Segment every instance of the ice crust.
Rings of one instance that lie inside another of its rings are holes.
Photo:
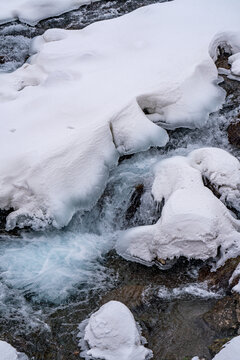
[[[96,1],[101,1],[99,0],[10,0],[8,1],[1,1],[0,6],[0,24],[9,22],[13,20],[18,19],[23,22],[33,25],[43,19],[54,16],[59,15],[65,12],[79,8],[82,5],[89,4]]]
[[[218,72],[209,54],[209,45],[218,32],[225,33],[228,42],[232,40],[231,34],[239,31],[239,20],[240,4],[238,0],[195,0],[177,0],[172,2],[153,5],[141,8],[128,15],[112,20],[95,23],[80,31],[49,30],[32,42],[32,56],[29,62],[13,73],[0,75],[1,146],[0,159],[0,208],[15,210],[7,218],[7,229],[29,226],[37,230],[52,225],[58,228],[65,226],[78,209],[89,209],[94,205],[104,189],[110,169],[116,164],[119,155],[145,150],[152,146],[164,146],[168,140],[167,132],[153,122],[168,128],[185,127],[200,127],[207,120],[209,113],[218,109],[224,98],[224,91],[217,86]],[[212,58],[217,50],[212,45]],[[142,109],[146,109],[149,114],[145,115]],[[232,51],[238,51],[237,45]]]
[[[133,316],[129,309],[122,303],[117,301],[110,301],[102,306],[98,311],[92,314],[86,327],[84,339],[88,344],[90,349],[86,352],[86,356],[83,356],[87,359],[91,357],[109,360],[143,360],[152,358],[152,351],[146,348],[142,344],[142,338]]]
[[[14,348],[9,344],[7,342],[3,341],[0,340],[0,359],[3,360],[28,360],[27,356],[26,355],[22,353],[18,353],[15,348]]]
[[[156,259],[171,259],[182,256],[189,258],[205,259],[216,256],[220,245],[221,257],[218,262],[219,267],[227,258],[237,256],[240,251],[240,221],[235,219],[223,203],[203,184],[202,175],[207,176],[213,185],[216,185],[224,201],[229,195],[239,200],[240,188],[240,165],[238,160],[224,150],[213,148],[204,148],[191,152],[187,157],[177,156],[159,162],[155,168],[155,177],[152,187],[152,195],[157,204],[163,204],[161,216],[157,224],[137,227],[123,232],[120,236],[116,246],[118,253],[127,259],[135,261],[144,262],[149,265]]]

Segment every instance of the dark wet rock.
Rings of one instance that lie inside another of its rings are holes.
[[[201,268],[199,272],[199,276],[198,279],[200,282],[204,281],[208,281],[209,287],[215,290],[223,289],[230,292],[233,286],[236,285],[236,279],[233,283],[229,284],[229,281],[234,271],[240,262],[240,256],[238,256],[238,257],[227,260],[225,264],[216,271],[211,271],[211,267],[210,265],[206,265]]]
[[[228,134],[228,139],[230,143],[231,144],[239,148],[240,148],[240,121],[237,122],[233,123],[232,123],[228,126],[227,130]],[[238,116],[240,119],[240,114]]]
[[[205,176],[202,177],[204,185],[204,186],[208,187],[217,198],[220,198],[221,195],[220,194],[218,191],[218,189],[216,185],[210,182],[210,180]]]
[[[233,336],[237,335],[240,324],[240,295],[235,293],[223,298],[217,301],[217,302],[210,311],[207,312],[203,317],[206,323],[213,329],[221,333],[223,337],[226,336]]]
[[[220,47],[218,49],[218,57],[215,63],[217,68],[221,68],[230,69],[231,67],[229,63],[228,64],[228,59],[231,54],[230,54],[226,52],[225,51],[225,50]]]
[[[137,184],[133,193],[130,200],[130,204],[126,212],[125,219],[127,220],[131,220],[134,216],[141,203],[141,198],[144,192],[144,185],[142,184]]]
[[[4,56],[0,56],[0,64],[4,64],[5,63],[6,59]]]

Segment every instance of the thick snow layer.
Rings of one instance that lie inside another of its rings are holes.
[[[203,183],[202,174],[207,175],[213,184],[220,185],[224,184],[231,189],[240,178],[239,162],[225,151],[212,148],[205,148],[194,151],[187,157],[176,156],[159,162],[155,169],[155,177],[152,188],[152,194],[155,201],[159,204],[164,203],[161,216],[156,224],[133,228],[124,232],[117,242],[117,251],[124,257],[131,260],[150,263],[156,259],[171,259],[175,257],[184,256],[191,258],[205,259],[216,256],[220,245],[222,258],[218,263],[219,267],[227,257],[235,257],[240,251],[240,222],[234,218],[225,206]],[[238,188],[238,198],[240,189]]]
[[[116,162],[119,154],[127,154],[145,150],[152,146],[164,146],[169,139],[166,131],[152,122],[151,118],[168,128],[182,127],[200,127],[208,117],[209,113],[219,108],[224,98],[224,92],[217,86],[218,72],[209,54],[209,44],[219,31],[231,37],[227,31],[239,31],[240,2],[236,0],[176,0],[176,1],[148,6],[120,18],[96,23],[80,31],[49,30],[33,41],[32,48],[33,55],[27,64],[13,73],[0,75],[0,110],[1,114],[0,133],[0,208],[14,209],[7,219],[7,228],[29,226],[38,229],[50,224],[59,227],[65,226],[78,209],[89,209],[97,201],[105,186],[109,170]],[[146,109],[150,115],[145,115],[142,109]]]
[[[239,360],[240,342],[240,336],[238,336],[234,338],[226,344],[225,344],[223,348],[213,359],[214,360]]]
[[[26,360],[28,359],[27,356],[21,353],[18,353],[15,348],[14,348],[9,344],[7,342],[3,341],[0,340],[0,359],[3,360]]]
[[[8,22],[12,20],[18,19],[23,22],[30,24],[35,24],[42,19],[62,14],[63,13],[78,8],[82,5],[89,4],[95,1],[101,1],[99,0],[11,0],[7,1],[0,1],[0,23],[4,23]]]
[[[150,359],[152,356],[152,351],[141,345],[142,339],[132,314],[126,306],[120,302],[116,301],[110,301],[104,305],[96,312],[92,314],[86,327],[85,332],[84,340],[88,343],[90,350],[87,351],[85,359],[91,356],[94,358],[98,358],[108,360],[141,360]]]

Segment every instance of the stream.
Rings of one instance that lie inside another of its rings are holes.
[[[151,196],[151,187],[153,180],[153,167],[159,160],[176,155],[186,155],[198,147],[215,146],[227,150],[239,159],[240,150],[228,143],[227,127],[239,113],[240,85],[237,81],[226,80],[223,86],[229,92],[222,110],[210,115],[208,122],[203,128],[194,130],[184,129],[169,131],[170,141],[164,148],[152,148],[148,151],[120,158],[118,166],[112,170],[104,193],[91,211],[80,212],[75,215],[68,226],[61,230],[50,230],[46,232],[35,232],[29,229],[12,231],[8,234],[4,229],[5,214],[1,213],[0,254],[0,338],[6,341],[35,360],[68,360],[81,359],[79,345],[79,332],[78,325],[100,306],[110,300],[119,300],[127,305],[140,325],[156,360],[188,360],[197,355],[209,360],[213,357],[209,348],[216,339],[235,335],[233,330],[222,332],[221,328],[212,328],[204,319],[204,315],[227,293],[225,288],[209,289],[206,282],[199,280],[199,270],[206,265],[199,261],[188,261],[182,258],[169,270],[160,270],[157,266],[147,267],[140,264],[128,262],[118,256],[114,250],[114,245],[119,231],[138,225],[155,224],[161,215]],[[80,29],[93,22],[122,15],[140,6],[160,1],[135,0],[121,1],[115,0],[98,2],[54,18],[45,20],[33,27],[16,21],[0,26],[0,72],[13,71],[28,59],[30,42],[33,37],[42,34],[47,28],[58,27],[69,29]]]

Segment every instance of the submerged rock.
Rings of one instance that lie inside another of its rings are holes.
[[[223,337],[237,335],[238,330],[240,326],[240,295],[236,293],[232,294],[234,295],[229,295],[217,301],[217,302],[210,311],[207,312],[203,317],[205,321],[212,329],[216,330],[221,331]]]

